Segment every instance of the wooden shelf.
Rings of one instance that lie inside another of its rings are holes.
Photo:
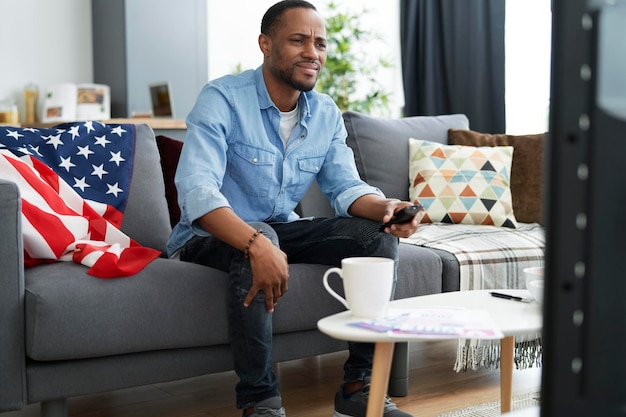
[[[115,119],[103,120],[100,122],[110,124],[140,124],[144,123],[149,125],[153,129],[161,129],[182,130],[186,130],[186,122],[182,119],[158,118],[113,118]],[[52,122],[48,123],[36,123],[27,125],[23,123],[22,127],[47,128],[63,123],[64,122]]]
[[[136,124],[145,123],[154,129],[187,129],[186,125],[185,120],[181,119],[155,118],[115,118],[117,119],[112,119],[102,122],[105,123],[112,124],[116,123],[123,124]]]

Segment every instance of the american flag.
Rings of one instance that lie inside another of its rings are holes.
[[[90,267],[88,274],[104,278],[109,278],[133,275],[158,256],[159,252],[139,245],[119,230],[129,190],[133,157],[135,132],[134,125],[109,125],[90,121],[78,123],[69,123],[46,129],[0,127],[0,177],[15,182],[20,190],[22,201],[22,223],[24,242],[25,267],[32,266],[43,262],[72,260]]]

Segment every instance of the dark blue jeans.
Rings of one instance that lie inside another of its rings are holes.
[[[181,260],[210,266],[229,273],[228,316],[235,371],[240,379],[236,388],[238,408],[247,408],[264,399],[280,395],[277,379],[272,369],[272,316],[266,309],[263,293],[259,293],[249,308],[243,306],[243,301],[252,283],[252,274],[249,260],[244,258],[243,253],[213,237],[197,237],[187,243],[181,253]],[[398,252],[398,239],[392,235],[380,232],[380,223],[361,218],[318,218],[287,223],[249,223],[256,229],[261,229],[264,235],[287,254],[289,263],[307,263],[340,266],[343,258],[357,256],[376,256],[394,259],[397,266]],[[370,376],[373,354],[373,343],[350,343],[349,356],[344,366],[345,381],[356,381]]]

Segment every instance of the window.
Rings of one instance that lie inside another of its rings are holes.
[[[551,0],[507,0],[506,5],[505,42],[505,74],[506,129],[508,134],[529,134],[546,132],[548,128],[550,85],[551,37]]]

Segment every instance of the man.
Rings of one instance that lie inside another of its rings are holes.
[[[417,228],[418,219],[380,231],[381,222],[388,222],[395,212],[411,204],[384,197],[379,190],[359,180],[352,153],[345,143],[346,133],[340,111],[330,97],[312,91],[326,59],[326,35],[324,23],[313,5],[303,0],[286,0],[273,5],[263,17],[258,42],[264,57],[262,67],[236,75],[230,75],[210,82],[204,87],[186,121],[188,130],[175,179],[182,213],[180,222],[174,229],[168,243],[168,253],[183,260],[211,266],[229,272],[229,324],[235,371],[241,380],[236,387],[238,409],[242,407],[244,416],[284,416],[277,380],[273,372],[271,359],[272,313],[288,288],[288,263],[315,263],[339,266],[343,258],[350,256],[380,256],[398,260],[398,237],[410,236]],[[349,343],[350,354],[345,366],[345,381],[335,397],[335,416],[365,416],[373,344]],[[299,219],[294,209],[315,178],[339,215],[334,219]],[[385,410],[386,417],[407,417],[388,400]]]

